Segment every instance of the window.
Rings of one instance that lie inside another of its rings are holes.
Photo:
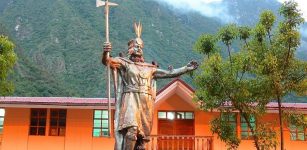
[[[94,137],[109,136],[109,124],[108,119],[109,117],[108,110],[94,110],[93,128],[93,135]]]
[[[252,133],[249,127],[248,128],[248,124],[242,115],[241,116],[241,139],[251,139],[252,137]],[[249,121],[251,125],[251,126],[255,131],[256,123],[255,118],[254,116],[250,116],[249,119]]]
[[[66,124],[66,116],[67,112],[66,109],[51,109],[50,112],[50,124],[49,135],[52,136],[65,136]]]
[[[158,118],[161,119],[166,119],[166,115],[167,117],[166,112],[158,112]]]
[[[237,115],[235,113],[231,113],[227,114],[222,113],[221,117],[222,119],[222,120],[226,121],[231,125],[234,130],[234,134],[237,135]]]
[[[305,139],[305,135],[304,128],[301,124],[301,126],[297,126],[292,124],[290,124],[290,136],[291,140],[304,141]]]
[[[158,111],[158,125],[157,130],[158,128],[158,134],[165,135],[195,135],[194,114],[193,112],[179,111]]]
[[[46,123],[47,113],[47,109],[31,109],[30,126],[29,134],[32,135],[45,135]]]
[[[194,119],[194,113],[192,112],[173,112],[159,111],[158,114],[158,118],[160,119],[175,120],[173,119],[183,120],[190,119]]]
[[[5,116],[5,109],[0,109],[0,134],[4,133],[3,132],[4,116]]]
[[[289,126],[290,132],[290,139],[294,141],[303,141],[307,140],[307,133],[306,135],[307,131],[306,129],[303,125],[291,124],[290,122]],[[303,115],[302,118],[303,116],[302,120],[303,118],[304,123],[307,123],[307,115]]]

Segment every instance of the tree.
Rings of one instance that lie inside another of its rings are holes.
[[[279,114],[280,121],[279,121],[281,136],[280,147],[283,150],[282,114],[281,105],[282,98],[286,95],[292,92],[302,93],[306,92],[306,77],[307,63],[299,60],[294,57],[294,53],[299,45],[300,38],[298,28],[303,21],[299,12],[296,8],[297,4],[292,1],[284,3],[280,9],[280,14],[284,17],[278,26],[274,26],[276,16],[270,11],[265,11],[260,15],[260,19],[257,25],[251,29],[248,27],[238,27],[233,24],[227,25],[219,30],[216,36],[226,47],[229,59],[223,59],[219,53],[210,54],[209,58],[205,59],[199,74],[196,76],[195,81],[196,86],[195,99],[199,101],[203,104],[201,108],[205,110],[211,110],[213,109],[221,111],[221,116],[213,120],[211,129],[213,133],[217,133],[218,137],[228,145],[230,149],[236,149],[240,143],[240,139],[232,132],[234,129],[224,118],[234,111],[238,111],[247,124],[252,134],[256,149],[269,149],[277,146],[276,135],[274,129],[270,128],[270,124],[258,124],[255,126],[250,120],[254,118],[259,118],[266,112],[266,106],[270,101],[274,100],[278,101],[280,113]],[[236,39],[241,43],[238,52],[232,52],[232,45]],[[199,52],[208,55],[204,50]],[[213,40],[211,45],[217,44]]]
[[[210,34],[204,34],[199,37],[199,38],[196,42],[194,46],[194,50],[195,50],[206,55],[207,55],[208,59],[210,55],[210,53],[211,53],[215,51],[217,51],[217,48],[216,44],[215,44],[217,40],[214,35]]]
[[[7,79],[8,75],[12,70],[17,59],[17,57],[14,51],[14,45],[6,36],[0,35],[0,95],[2,96],[6,96],[12,94],[14,90],[13,84]]]
[[[280,9],[280,13],[285,19],[280,23],[275,36],[271,44],[267,46],[269,49],[265,58],[264,62],[267,61],[268,62],[262,65],[266,67],[262,73],[265,76],[270,79],[268,83],[272,90],[272,97],[277,100],[278,104],[279,112],[279,119],[280,133],[281,139],[280,144],[281,150],[284,150],[283,129],[283,111],[281,107],[282,103],[282,98],[291,92],[295,92],[299,93],[302,91],[306,91],[306,80],[307,66],[306,62],[299,60],[295,58],[295,50],[299,47],[300,43],[300,38],[299,27],[304,21],[299,10],[297,8],[297,3],[290,1],[284,3]]]

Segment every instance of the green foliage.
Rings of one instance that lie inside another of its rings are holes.
[[[260,18],[259,23],[263,25],[266,30],[267,33],[269,34],[272,29],[273,26],[276,19],[276,18],[272,11],[266,10],[267,11],[263,11],[261,14]]]
[[[259,24],[254,28],[253,33],[254,31],[254,36],[258,43],[259,42],[261,45],[262,43],[263,42],[266,35],[266,29],[264,25],[260,24]]]
[[[218,36],[221,41],[226,45],[228,46],[232,44],[235,39],[236,39],[238,35],[238,31],[237,31],[238,29],[236,25],[234,24],[230,24],[220,28],[219,31]]]
[[[17,59],[17,57],[14,51],[14,45],[6,36],[0,35],[0,96],[6,96],[12,94],[14,89],[13,86],[13,84],[9,81],[7,79],[8,75],[12,70]]]
[[[249,38],[251,33],[250,34],[251,30],[250,28],[246,26],[241,26],[243,27],[239,27],[239,37],[240,39],[245,41]]]
[[[260,116],[264,113],[265,107],[269,100],[266,92],[270,90],[263,86],[267,82],[266,78],[256,77],[252,76],[253,69],[250,67],[253,66],[255,62],[253,52],[249,51],[243,51],[233,55],[233,63],[227,60],[223,60],[220,54],[211,55],[209,59],[206,59],[201,67],[201,71],[199,75],[195,77],[195,83],[197,87],[196,93],[196,99],[203,102],[202,108],[206,110],[217,109],[221,111],[226,111],[239,110],[240,113],[245,113],[252,114],[256,116]],[[225,124],[217,118],[212,123],[212,131],[218,134],[220,138],[228,144],[230,148],[234,148],[240,142],[228,134],[227,124]],[[226,107],[230,102],[233,107]],[[257,137],[258,130],[253,132]],[[254,105],[256,103],[259,105]]]
[[[266,150],[275,149],[277,147],[278,143],[277,139],[277,135],[274,128],[274,124],[272,123],[260,123],[262,124],[257,124],[257,137],[259,137],[259,147],[260,145],[261,149]]]
[[[247,120],[252,115],[259,119],[265,113],[267,103],[273,100],[280,102],[283,97],[292,93],[306,94],[306,78],[307,62],[295,58],[294,54],[300,43],[300,37],[298,27],[303,21],[299,12],[296,8],[297,5],[293,2],[285,2],[281,8],[281,13],[284,20],[281,21],[275,32],[271,33],[275,23],[275,17],[273,13],[269,11],[264,11],[260,16],[260,20],[254,28],[250,29],[247,27],[237,27],[233,24],[227,25],[221,28],[217,34],[219,38],[220,42],[224,43],[227,47],[229,59],[222,59],[221,55],[217,53],[204,60],[199,74],[196,76],[195,81],[197,88],[194,98],[204,104],[200,107],[205,110],[217,109],[221,112],[230,112],[236,110]],[[263,124],[252,130],[254,142],[257,149],[263,148],[267,149],[275,147],[277,144],[275,131]],[[213,126],[212,131],[216,134],[232,148],[239,144],[237,140],[232,141],[233,137],[229,134],[229,129],[225,123],[217,117],[212,123]],[[245,43],[236,53],[231,53],[230,49],[237,37]],[[252,125],[248,121],[249,127]]]
[[[210,34],[205,34],[201,35],[194,45],[194,49],[199,52],[205,55],[208,55],[209,58],[210,53],[215,52],[217,51],[217,47],[215,43],[216,43],[216,37],[214,35]]]
[[[282,6],[279,11],[282,16],[285,17],[285,22],[287,22],[289,26],[296,27],[297,27],[303,23],[304,21],[301,11],[298,8],[298,3],[297,3],[292,0],[288,0],[290,1],[286,1]]]
[[[272,98],[276,99],[278,103],[279,107],[280,132],[281,138],[280,143],[281,149],[284,149],[283,132],[283,120],[282,122],[283,115],[283,111],[281,107],[282,99],[284,97],[292,92],[297,93],[301,93],[301,91],[307,91],[307,89],[302,82],[305,82],[307,78],[307,71],[306,73],[307,66],[307,62],[304,62],[295,58],[295,52],[300,44],[300,35],[298,27],[304,22],[304,20],[301,15],[301,14],[297,8],[297,4],[293,1],[288,1],[283,4],[280,10],[280,14],[285,18],[280,24],[270,49],[273,49],[267,53],[271,56],[272,67],[263,74],[272,80],[269,84],[274,92],[272,95]]]
[[[227,47],[228,55],[231,65],[232,64],[231,47],[231,45],[236,38],[237,38],[238,34],[238,29],[236,25],[234,24],[229,24],[225,26],[220,28],[218,32],[218,35],[217,35],[220,41],[224,43]],[[232,70],[231,71],[232,73]]]
[[[289,111],[284,112],[284,120],[288,122],[289,124],[297,126],[303,126],[305,129],[307,126],[307,122],[304,114],[301,113],[296,111],[291,110]]]
[[[224,142],[229,146],[228,148],[229,150],[233,149],[237,149],[239,145],[240,141],[240,139],[235,134],[233,126],[232,127],[230,123],[229,125],[229,122],[220,118],[216,118],[211,121],[211,131],[216,134],[217,134],[219,139]]]
[[[267,53],[271,60],[271,66],[265,74],[270,78],[274,81],[272,89],[275,90],[274,98],[282,97],[290,92],[296,91],[301,84],[306,78],[306,72],[307,66],[306,61],[296,59],[294,54],[300,43],[300,34],[298,30],[299,25],[304,22],[299,12],[296,8],[297,4],[291,1],[283,4],[280,11],[284,18],[284,21],[281,22],[277,33],[274,39],[274,43],[270,46],[272,50]]]

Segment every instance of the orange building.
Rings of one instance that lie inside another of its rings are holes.
[[[105,150],[113,150],[114,138],[108,136],[109,130],[107,104],[107,100],[102,98],[84,98],[62,97],[0,97],[0,150]],[[206,112],[199,110],[197,105],[192,99],[193,89],[180,79],[175,79],[157,93],[157,98],[155,104],[155,113],[152,134],[152,140],[147,149],[159,149],[164,150],[174,148],[172,149],[219,150],[226,150],[227,148],[224,143],[219,140],[216,135],[212,135],[210,128],[210,120],[220,114],[216,112]],[[285,146],[287,150],[300,150],[307,149],[307,135],[302,127],[285,126]],[[241,118],[239,114],[235,113],[230,121],[236,128],[237,135],[242,139],[239,149],[244,150],[255,149],[253,142],[249,137],[251,134],[245,122]],[[256,125],[265,122],[276,122],[276,130],[278,130],[277,115],[277,103],[270,103],[268,106],[268,112],[264,117],[258,120],[252,120]],[[307,115],[307,104],[291,103],[285,103],[284,109],[295,109]]]

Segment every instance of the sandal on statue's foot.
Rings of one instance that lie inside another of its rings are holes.
[[[145,148],[146,150],[145,145],[142,144],[142,145],[137,146],[136,150],[145,150]]]
[[[142,140],[147,143],[148,142],[150,142],[150,137],[146,136],[145,138],[144,136]]]

